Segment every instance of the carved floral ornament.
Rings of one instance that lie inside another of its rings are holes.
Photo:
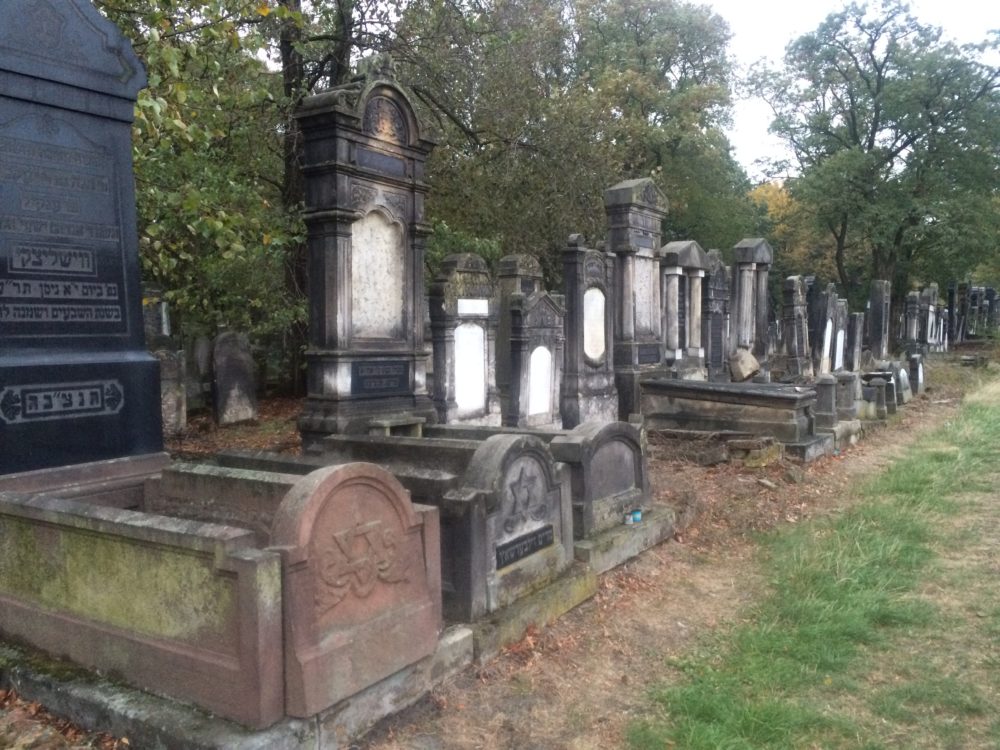
[[[362,126],[365,133],[381,139],[399,143],[407,143],[409,139],[405,118],[398,105],[388,97],[376,95],[370,98],[366,105]]]
[[[321,617],[333,609],[349,596],[365,599],[371,595],[379,583],[388,584],[404,583],[409,580],[405,565],[398,552],[399,534],[379,519],[331,532],[329,538],[323,539],[322,549],[318,556],[316,591],[317,614]]]

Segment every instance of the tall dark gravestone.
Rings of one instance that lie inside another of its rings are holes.
[[[159,362],[145,350],[139,277],[131,134],[134,104],[146,81],[142,66],[121,33],[86,0],[3,0],[0,4],[0,475],[152,453],[162,450]]]
[[[381,423],[408,430],[415,424],[436,422],[436,412],[427,389],[426,374],[429,353],[424,342],[424,245],[430,230],[424,216],[424,164],[434,144],[425,137],[407,93],[395,82],[391,61],[380,57],[371,63],[368,74],[304,100],[297,114],[304,140],[305,206],[309,260],[309,348],[306,354],[308,397],[298,426],[307,444],[331,433],[366,432]]]

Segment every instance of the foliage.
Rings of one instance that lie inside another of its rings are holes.
[[[871,6],[852,4],[828,17],[817,29],[789,45],[782,71],[758,71],[755,84],[777,113],[771,128],[794,149],[797,176],[788,183],[791,195],[811,210],[816,223],[834,239],[834,258],[842,284],[857,283],[864,263],[871,278],[891,279],[896,295],[905,295],[913,278],[945,284],[951,277],[963,275],[996,248],[998,236],[995,212],[990,211],[1000,165],[1000,133],[994,125],[1000,115],[1000,71],[979,61],[987,49],[997,49],[997,43],[960,47],[942,40],[940,30],[920,24],[898,0],[880,0]]]

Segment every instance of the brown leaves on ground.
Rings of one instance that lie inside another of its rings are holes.
[[[216,424],[209,410],[203,410],[189,417],[186,430],[178,436],[167,436],[165,449],[176,459],[193,460],[206,459],[223,450],[258,451],[266,450],[287,453],[299,453],[301,443],[296,421],[302,409],[302,399],[277,397],[260,401],[257,421],[221,427]]]
[[[66,719],[53,716],[40,703],[23,701],[14,690],[0,690],[0,747],[17,750],[125,750],[131,747],[128,738],[116,738],[106,733],[85,731]]]

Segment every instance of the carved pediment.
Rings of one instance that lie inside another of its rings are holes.
[[[86,0],[4,0],[0,5],[0,69],[134,100],[146,83],[145,73],[131,46],[115,25],[106,19]]]

